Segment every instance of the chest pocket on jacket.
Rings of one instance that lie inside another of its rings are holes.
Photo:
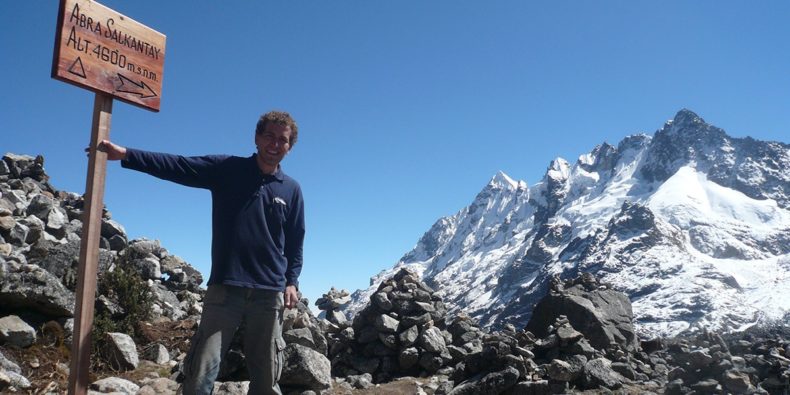
[[[284,229],[288,212],[288,209],[284,200],[278,197],[273,197],[267,208],[267,225],[274,241],[282,248],[282,244],[284,237]]]

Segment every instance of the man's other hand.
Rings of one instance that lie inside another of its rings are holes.
[[[110,141],[105,139],[100,142],[97,146],[97,150],[103,152],[107,153],[107,160],[114,161],[126,159],[127,152],[126,148],[113,143]],[[86,148],[85,151],[90,153],[89,148]]]
[[[285,288],[284,294],[284,299],[285,307],[290,309],[295,307],[298,301],[298,296],[296,287],[294,285],[290,285]]]

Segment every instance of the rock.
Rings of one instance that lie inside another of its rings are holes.
[[[7,306],[14,306],[18,309],[26,309],[37,312],[49,317],[72,317],[75,300],[74,294],[63,285],[60,280],[45,270],[35,265],[23,264],[14,269],[7,271],[0,285],[0,305]]]
[[[12,315],[1,318],[0,319],[0,344],[6,344],[22,348],[28,347],[34,343],[36,339],[36,330],[33,328],[17,316]]]
[[[431,321],[431,317],[429,313],[427,313],[417,316],[408,316],[401,318],[401,327],[406,328],[417,325],[422,325],[426,324]]]
[[[631,380],[637,380],[637,374],[632,367],[628,363],[622,362],[613,362],[611,365],[612,370]]]
[[[314,303],[320,310],[325,311],[330,311],[335,310],[346,304],[351,300],[349,292],[347,290],[343,290],[339,291],[333,287],[325,294]]]
[[[80,239],[77,238],[68,240],[65,244],[54,244],[46,240],[38,240],[31,250],[31,254],[35,252],[35,256],[30,258],[30,262],[39,266],[51,273],[57,278],[64,279],[70,275],[75,276],[75,283],[79,259],[80,247]],[[99,253],[98,272],[102,273],[108,270],[116,258],[112,252],[100,248]]]
[[[488,374],[476,381],[468,381],[460,384],[451,390],[449,395],[496,395],[508,390],[516,384],[519,376],[519,371],[512,367],[508,367],[503,370]]]
[[[15,222],[10,230],[6,231],[1,234],[7,242],[13,245],[18,246],[24,246],[28,237],[29,229],[27,226],[18,222]]]
[[[120,235],[114,235],[108,239],[110,249],[114,251],[121,251],[128,246],[126,238]]]
[[[183,319],[187,316],[187,313],[181,309],[181,303],[175,293],[170,290],[164,285],[160,283],[152,283],[150,285],[151,295],[155,304],[160,306],[162,310],[162,314],[168,318],[175,321]]]
[[[713,359],[707,352],[707,350],[695,350],[688,354],[689,360],[693,369],[699,369],[708,367],[713,361]]]
[[[426,350],[429,352],[439,353],[446,352],[446,347],[445,340],[441,332],[437,327],[431,327],[424,330],[418,339],[419,344]]]
[[[331,387],[331,365],[329,360],[323,355],[306,347],[296,344],[290,344],[285,348],[284,359],[284,365],[282,375],[280,382],[283,385],[295,386],[301,388],[306,388],[320,391]]]
[[[375,306],[379,308],[382,312],[387,312],[393,309],[393,304],[390,300],[387,294],[383,292],[376,292],[371,296],[371,300]]]
[[[146,257],[146,258],[139,260],[134,261],[133,263],[144,280],[148,279],[157,280],[161,280],[162,276],[159,259],[152,257]]]
[[[531,351],[521,347],[515,347],[515,351],[517,355],[523,356],[524,358],[531,359],[535,357],[534,353],[531,352]]]
[[[203,280],[202,274],[178,256],[168,255],[160,259],[160,269],[162,273],[171,277],[175,287],[181,289],[188,289],[194,292],[199,291],[199,286]]]
[[[597,358],[587,362],[584,367],[584,382],[587,384],[588,388],[593,388],[597,386],[602,386],[613,390],[618,389],[626,382],[630,382],[628,379],[611,369],[611,361],[605,358]]]
[[[55,242],[58,239],[46,232],[45,233],[46,224],[38,218],[32,215],[30,215],[22,219],[18,222],[28,227],[29,231],[26,238],[25,242],[28,244],[32,244],[36,243],[39,239],[45,239],[51,243]],[[31,255],[30,253],[27,255]]]
[[[419,336],[419,329],[416,325],[410,327],[406,330],[400,333],[398,336],[400,342],[402,346],[408,347],[414,344]]]
[[[630,301],[625,294],[609,289],[601,289],[587,290],[583,284],[579,284],[557,291],[550,291],[538,304],[535,308],[526,329],[540,337],[548,336],[547,328],[560,316],[566,316],[572,327],[581,332],[589,341],[592,346],[598,349],[608,349],[612,347],[620,347],[626,351],[633,352],[638,351],[639,347],[638,340],[633,325],[633,314]]]
[[[283,333],[283,339],[289,344],[293,343],[301,345],[314,350],[316,346],[311,332],[309,328],[298,328],[289,330]]]
[[[722,376],[721,382],[722,382],[725,388],[734,393],[748,393],[752,385],[748,374],[741,372],[733,370],[727,370]]]
[[[65,228],[69,222],[68,217],[66,213],[62,208],[58,207],[54,207],[47,215],[46,220],[42,219],[46,226],[46,231],[56,237],[59,238],[65,237],[66,233],[66,229]]]
[[[560,345],[563,346],[573,343],[579,340],[583,337],[583,334],[577,331],[569,324],[565,324],[557,328],[556,334],[560,341]]]
[[[368,373],[366,373],[359,375],[350,375],[345,378],[348,383],[355,388],[361,389],[365,389],[373,387],[372,379],[373,381],[372,375]]]
[[[125,241],[126,237],[126,232],[123,226],[119,223],[113,220],[109,219],[103,219],[101,223],[101,236],[110,239],[115,236],[121,236]]]
[[[135,344],[131,337],[123,333],[108,333],[104,336],[107,342],[105,350],[103,350],[103,354],[107,361],[115,368],[123,371],[137,368],[139,363],[139,359]]]
[[[176,381],[166,378],[154,378],[156,379],[146,380],[142,382],[142,386],[139,390],[136,395],[175,395],[178,389],[178,384]]]
[[[90,384],[90,390],[96,393],[124,394],[135,395],[140,388],[140,387],[131,381],[116,377],[108,377],[94,382]]]
[[[42,194],[38,194],[31,199],[28,205],[27,210],[28,214],[34,215],[46,223],[49,212],[59,205],[57,203],[53,198]]]
[[[217,395],[243,395],[248,394],[249,388],[249,381],[235,382],[229,381],[223,383],[215,382],[212,394]]]
[[[169,255],[165,249],[161,247],[159,240],[135,239],[130,241],[127,249],[123,251],[125,259],[132,261],[138,259],[142,259],[151,256],[155,257],[158,259],[162,259]]]
[[[5,243],[0,243],[0,256],[9,256],[13,250],[13,248],[11,244]]]
[[[327,313],[326,317],[330,322],[336,324],[340,326],[344,326],[348,324],[348,321],[346,317],[344,312],[338,310],[334,310],[332,311]]]
[[[394,333],[398,330],[399,321],[396,319],[389,316],[385,314],[380,314],[376,319],[375,323],[375,327],[378,331],[388,333]]]
[[[575,380],[583,373],[583,366],[575,366],[565,361],[557,359],[553,359],[550,364],[547,372],[549,377],[553,380],[559,381],[570,382]]]
[[[431,304],[430,303],[418,302],[414,302],[414,304],[418,311],[423,312],[432,313],[436,312],[436,308]]]
[[[165,364],[170,361],[170,355],[166,347],[161,344],[155,343],[157,344],[151,344],[147,346],[143,355],[144,358],[157,364],[161,365]]]
[[[705,380],[701,380],[695,383],[690,386],[696,393],[703,394],[708,394],[721,393],[722,388],[720,384],[714,379],[707,379]]]
[[[17,222],[12,216],[0,216],[0,234],[4,234],[7,235],[10,230],[13,229]]]
[[[393,349],[397,349],[398,347],[398,342],[397,337],[393,334],[379,333],[378,336],[379,336],[379,340],[387,347]]]
[[[17,155],[12,153],[8,153],[3,156],[3,160],[9,169],[9,175],[14,178],[23,179],[29,177],[37,181],[46,181],[48,178],[43,168],[44,160],[43,156],[39,155],[35,157],[36,158],[26,155]]]
[[[15,363],[9,360],[0,352],[0,372],[4,377],[0,381],[0,387],[4,385],[23,389],[28,388],[32,385],[26,377],[22,375],[22,369]],[[0,388],[2,392],[4,388]]]

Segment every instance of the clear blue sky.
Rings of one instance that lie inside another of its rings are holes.
[[[301,182],[306,199],[307,231],[302,289],[312,302],[332,286],[353,290],[367,286],[369,277],[396,262],[439,217],[451,214],[468,204],[498,170],[532,184],[540,180],[550,160],[560,155],[571,161],[603,141],[615,144],[624,136],[639,132],[652,133],[681,108],[689,108],[732,135],[790,141],[790,27],[790,3],[782,1],[589,2],[465,1],[201,1],[181,2],[107,0],[102,3],[168,36],[160,114],[115,102],[111,136],[117,143],[138,148],[191,155],[222,153],[246,156],[253,152],[253,129],[259,114],[274,108],[290,110],[300,125],[300,140],[283,163],[285,171]],[[87,162],[83,150],[89,139],[93,93],[49,78],[58,1],[1,1],[0,68],[5,76],[0,101],[0,152],[43,154],[55,187],[65,190],[84,192]],[[105,203],[131,236],[157,238],[169,250],[208,274],[210,235],[210,197],[207,191],[193,190],[120,168],[117,163],[109,165]]]

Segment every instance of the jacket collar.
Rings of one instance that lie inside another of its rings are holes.
[[[258,166],[256,155],[258,154],[252,154],[250,158],[251,164],[255,171],[257,175],[267,178],[271,177],[281,182],[284,180],[284,174],[282,170],[282,166],[278,164],[277,168],[273,174],[263,174]]]

